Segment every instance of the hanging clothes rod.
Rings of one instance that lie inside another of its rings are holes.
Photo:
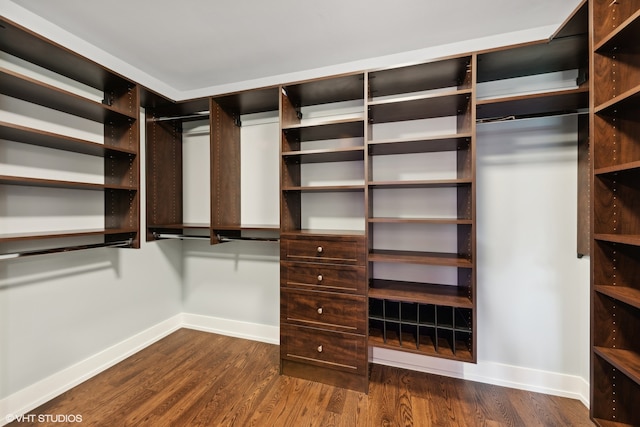
[[[210,116],[209,112],[200,112],[198,113],[190,114],[186,115],[174,116],[166,116],[154,118],[151,120],[155,122],[172,121],[178,120],[201,119],[205,119]]]
[[[205,239],[209,240],[210,238],[209,236],[203,235],[202,236],[194,235],[172,234],[158,233],[153,233],[154,238],[159,239],[169,239],[192,240],[201,240]]]
[[[477,119],[475,123],[479,124],[499,122],[504,122],[517,120],[532,119],[548,117],[555,117],[568,116],[588,114],[589,113],[588,109],[580,109],[582,110],[570,111],[561,111],[553,113],[527,114],[529,115],[511,115],[498,117],[484,118]]]
[[[270,242],[279,241],[279,238],[275,237],[248,237],[242,236],[232,237],[228,237],[220,235],[216,235],[216,237],[219,242],[242,241],[268,241]]]
[[[111,248],[126,247],[130,247],[132,244],[132,239],[128,239],[128,240],[113,242],[84,245],[79,245],[46,249],[26,251],[20,251],[12,253],[0,254],[0,260],[12,259],[26,257],[30,256],[41,255],[65,252],[69,252],[81,250],[105,247]]]

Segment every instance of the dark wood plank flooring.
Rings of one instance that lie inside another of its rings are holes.
[[[588,417],[588,410],[579,401],[383,366],[372,367],[369,395],[279,375],[279,346],[185,329],[181,329],[120,363],[30,412],[35,415],[82,415],[82,425],[99,426],[331,426],[489,426],[593,426]],[[61,426],[59,422],[39,423],[15,422],[10,426]]]

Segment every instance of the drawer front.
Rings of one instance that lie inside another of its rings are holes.
[[[281,291],[281,322],[361,334],[366,333],[367,323],[367,310],[366,297],[362,296],[325,292],[286,289]]]
[[[319,330],[310,328],[288,325],[281,325],[281,358],[314,365],[347,371],[353,373],[363,374],[367,372],[367,365],[368,351],[364,335],[357,335]]]
[[[281,286],[310,289],[318,289],[330,291],[354,293],[364,295],[366,286],[365,267],[338,266],[315,263],[300,264],[283,262],[281,265]]]
[[[312,239],[285,239],[281,241],[281,260],[323,263],[355,265],[364,265],[365,256],[363,240],[354,238],[350,239],[341,239],[316,238]]]

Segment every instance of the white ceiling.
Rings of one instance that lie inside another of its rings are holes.
[[[37,16],[148,76],[154,77],[145,85],[175,98],[237,87],[243,82],[255,82],[255,86],[281,83],[310,70],[332,71],[384,63],[371,60],[383,57],[412,58],[397,56],[404,52],[423,52],[428,48],[484,38],[493,44],[520,41],[514,34],[540,34],[540,28],[547,38],[579,4],[580,0],[328,0],[312,1],[304,0],[110,0],[10,0],[12,6]],[[111,66],[115,70],[145,84],[128,73]],[[494,38],[512,32],[515,37]]]

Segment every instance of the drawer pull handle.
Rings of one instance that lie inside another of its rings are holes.
[[[317,348],[318,353],[322,353],[323,351],[323,346],[321,345],[320,344]]]
[[[323,309],[324,308],[320,307],[317,309],[317,313],[321,315],[322,313],[323,315]]]
[[[317,281],[320,282],[322,282],[323,278],[322,274],[319,274],[317,277]]]
[[[317,249],[317,253],[323,253],[323,248],[322,246],[318,246]]]

